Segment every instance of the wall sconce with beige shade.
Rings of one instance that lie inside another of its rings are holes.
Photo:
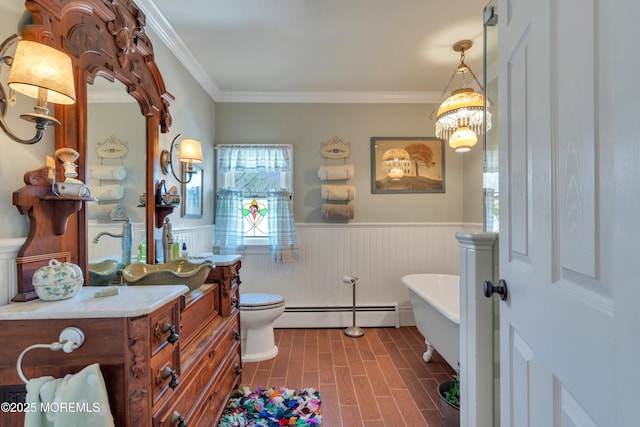
[[[0,85],[0,127],[14,141],[25,144],[34,144],[41,140],[48,125],[60,125],[59,121],[48,114],[47,102],[67,105],[75,103],[75,92],[71,58],[65,53],[45,44],[20,39],[18,35],[12,35],[0,45],[0,66],[7,65],[11,67],[7,84],[9,88],[8,94],[3,85]],[[17,137],[9,128],[6,122],[5,117],[9,107],[15,105],[15,91],[38,100],[33,113],[21,114],[21,119],[36,123],[36,135],[28,140]],[[16,43],[15,53],[13,57],[5,54]]]
[[[449,81],[437,103],[439,105],[436,116],[436,136],[447,141],[456,152],[468,152],[477,142],[477,136],[483,133],[485,125],[485,100],[483,94],[475,92],[473,88],[466,87],[465,75],[469,72],[477,84],[481,92],[485,91],[471,68],[464,61],[465,57],[464,52],[472,47],[472,40],[463,40],[454,44],[453,50],[460,53],[460,63]],[[456,75],[460,75],[462,79],[462,88],[453,91],[450,97],[440,104],[440,99],[448,92],[452,81]],[[491,118],[490,113],[486,111],[486,130],[491,129]],[[433,119],[434,111],[429,116]]]
[[[193,163],[200,163],[203,159],[201,144],[199,140],[184,138],[178,143],[175,141],[182,135],[178,134],[171,143],[170,151],[162,150],[160,157],[160,164],[162,172],[166,175],[171,172],[177,181],[184,184],[190,182],[193,175],[196,172],[193,167]],[[183,171],[186,177],[185,180],[180,179],[176,174],[172,165],[173,152],[174,148],[178,149],[178,160],[183,163],[185,163],[185,167]]]

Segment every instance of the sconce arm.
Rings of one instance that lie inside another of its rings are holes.
[[[173,153],[174,147],[177,145],[176,140],[182,135],[178,133],[171,143],[169,151],[163,149],[160,156],[161,169],[164,174],[168,174],[170,170],[174,177],[179,183],[186,184],[190,182],[193,176],[193,172],[186,171],[187,179],[185,180],[180,179],[176,174],[173,165]]]
[[[5,92],[4,88],[0,84],[0,128],[4,131],[6,135],[14,141],[19,143],[26,144],[34,144],[40,141],[44,135],[46,127],[49,124],[45,121],[36,121],[36,132],[35,136],[28,140],[20,138],[13,133],[9,128],[5,120],[5,117],[7,109],[7,105],[8,101],[5,96]]]

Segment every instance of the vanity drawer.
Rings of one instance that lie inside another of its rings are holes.
[[[206,359],[206,363],[213,369],[218,369],[221,363],[227,355],[231,352],[233,347],[239,344],[241,338],[236,315],[227,321],[221,332],[217,337],[211,349],[207,354]]]
[[[240,303],[239,286],[234,286],[231,290],[229,299],[225,302],[229,305],[223,310],[226,316],[232,315],[234,313],[239,309]]]
[[[181,336],[180,341],[183,348],[188,345],[198,334],[204,328],[219,315],[220,305],[219,284],[206,284],[191,292],[185,299],[185,307],[181,315]]]
[[[201,401],[197,411],[192,418],[190,426],[209,427],[217,425],[220,416],[225,407],[230,396],[241,382],[241,365],[239,352],[234,357],[230,357],[213,384],[207,390],[204,397]]]
[[[151,323],[150,325],[152,333],[151,336],[151,352],[153,356],[168,345],[173,345],[168,343],[171,341],[175,344],[179,336],[180,326],[180,315],[179,302],[178,300],[160,308],[151,314],[150,319]]]
[[[212,342],[206,357],[207,361],[196,366],[178,387],[175,394],[170,398],[161,410],[157,412],[153,419],[153,427],[168,426],[173,426],[178,415],[183,417],[187,424],[191,426],[194,414],[202,410],[201,405],[211,403],[207,398],[213,391],[217,391],[222,385],[219,379],[232,373],[235,378],[241,373],[236,374],[228,368],[230,359],[235,360],[235,366],[240,366],[239,344],[234,347],[228,358],[226,353],[218,357],[217,351],[213,351],[220,342]],[[229,380],[223,384],[229,383],[229,388],[234,384]],[[219,404],[224,406],[226,400]]]
[[[180,366],[179,353],[177,349],[171,351],[167,346],[166,350],[159,353],[152,358],[151,369],[152,395],[152,405],[155,406],[162,400],[164,395],[171,395],[170,390],[179,390],[181,380],[180,377]],[[178,382],[177,386],[172,388],[170,385],[174,378]]]

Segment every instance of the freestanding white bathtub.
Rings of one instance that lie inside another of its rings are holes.
[[[401,281],[409,290],[413,312],[417,328],[425,339],[427,350],[423,356],[425,363],[429,361],[435,347],[438,352],[454,370],[459,369],[458,363],[459,359],[459,332],[460,310],[460,279],[458,275],[435,274],[411,274],[402,277]]]

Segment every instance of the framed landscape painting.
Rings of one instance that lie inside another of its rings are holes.
[[[435,137],[371,137],[371,156],[372,166],[371,189],[372,193],[384,194],[405,193],[445,193],[445,164],[444,141]]]

